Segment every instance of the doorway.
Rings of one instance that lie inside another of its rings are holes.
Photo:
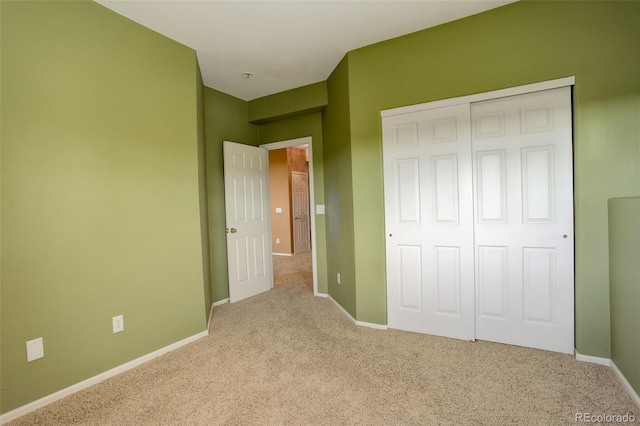
[[[275,287],[282,285],[291,288],[292,283],[296,284],[301,280],[307,282],[311,281],[313,294],[318,296],[317,262],[315,224],[314,208],[315,204],[314,199],[313,146],[311,137],[306,137],[259,145],[268,151],[273,151],[288,148],[300,148],[305,149],[308,163],[308,200],[307,218],[309,226],[309,251],[297,253],[291,248],[290,253],[276,253],[273,258]],[[272,221],[275,215],[283,214],[284,206],[276,205],[272,200],[271,205]],[[276,246],[278,237],[274,235],[274,249]]]

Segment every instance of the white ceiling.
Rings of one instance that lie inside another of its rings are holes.
[[[516,0],[339,0],[292,0],[284,1],[262,0],[95,0],[99,3],[126,17],[194,49],[197,53],[205,85],[246,101],[325,80],[348,51],[475,14],[510,3]],[[250,72],[254,76],[249,79],[242,78],[242,72]]]

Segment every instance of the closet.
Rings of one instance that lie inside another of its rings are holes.
[[[563,79],[484,94],[382,111],[384,175],[388,327],[468,340],[478,339],[568,353],[574,352],[574,274],[571,85],[574,79]]]

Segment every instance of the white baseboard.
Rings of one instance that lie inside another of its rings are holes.
[[[388,326],[379,324],[366,322],[360,321],[355,321],[356,325],[370,328],[380,330],[388,330]]]
[[[622,373],[611,359],[597,357],[579,354],[576,349],[575,354],[576,360],[586,362],[602,365],[609,367],[612,369],[636,405],[640,408],[640,397]]]
[[[351,314],[347,311],[334,299],[329,295],[327,295],[328,299],[332,301],[337,308],[355,324],[356,321]]]
[[[207,330],[210,332],[213,319],[214,307],[216,307],[225,304],[229,302],[229,298],[228,298],[212,303],[210,310],[208,326]]]
[[[611,359],[610,365],[614,372],[625,388],[629,394],[631,398],[635,403],[640,410],[640,397],[630,384],[625,377],[612,360]]]
[[[213,312],[214,304],[212,303],[210,307],[209,317],[208,322],[207,329],[208,333],[210,333],[213,316]]]
[[[63,398],[84,389],[138,366],[199,339],[208,336],[208,331],[204,331],[193,336],[184,339],[150,353],[114,368],[66,388],[37,400],[15,409],[4,414],[0,415],[0,425],[10,422],[28,413],[36,410]]]
[[[375,329],[382,330],[387,330],[389,326],[359,321],[357,320],[336,301],[330,295],[326,295],[338,308],[356,325]]]
[[[219,306],[224,304],[229,303],[229,298],[226,298],[219,301],[213,303],[212,306],[213,307]]]
[[[576,360],[580,361],[607,366],[611,366],[611,360],[607,358],[603,358],[580,354],[576,349],[575,352],[575,356]]]
[[[327,298],[328,296],[328,294],[324,293],[320,293],[316,292],[315,291],[314,296],[323,298]]]
[[[274,256],[287,256],[291,257],[294,255],[290,253],[275,253],[275,252],[271,254]]]

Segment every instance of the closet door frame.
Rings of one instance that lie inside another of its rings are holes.
[[[536,83],[504,89],[461,97],[440,100],[421,104],[413,105],[386,110],[381,111],[381,117],[384,123],[386,117],[390,117],[414,113],[441,108],[464,104],[470,106],[474,103],[501,98],[526,94],[571,86],[575,85],[575,76]],[[389,293],[389,278],[387,278],[387,293]],[[390,300],[388,299],[387,309],[390,310]],[[385,211],[390,207],[385,205]],[[387,262],[387,269],[390,267]]]
[[[471,95],[434,101],[425,103],[412,105],[385,110],[380,111],[381,118],[432,109],[462,104],[469,104],[489,100],[505,97],[518,95],[575,85],[575,76],[571,76],[563,78],[525,85]]]

